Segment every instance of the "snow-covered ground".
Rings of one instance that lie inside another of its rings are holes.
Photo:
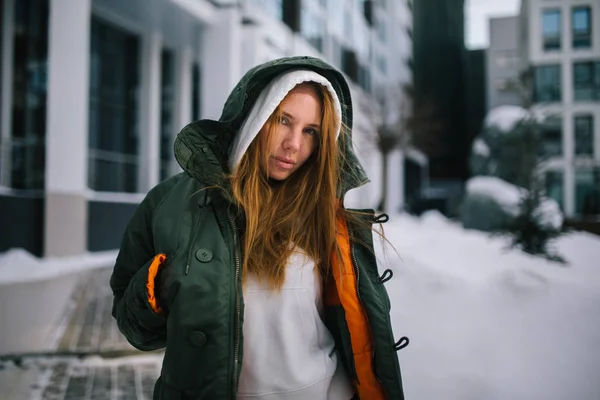
[[[393,268],[394,278],[386,284],[392,303],[392,319],[396,336],[408,336],[412,342],[399,355],[407,399],[432,400],[596,400],[600,399],[600,349],[597,344],[600,334],[600,237],[575,232],[558,240],[556,249],[569,261],[568,265],[555,264],[508,248],[506,239],[492,238],[480,232],[469,231],[431,211],[419,219],[404,215],[396,215],[384,226],[386,235],[396,248],[397,253],[388,246],[385,254],[380,246],[376,249],[382,269]],[[4,265],[0,270],[0,281],[8,276],[26,278],[24,274],[5,275],[11,266]],[[29,276],[38,280],[42,274],[34,273]]]
[[[110,251],[84,254],[84,255],[56,258],[49,258],[41,259],[34,256],[22,249],[12,249],[8,251],[0,254],[0,285],[6,284],[21,283],[45,280],[69,274],[113,265],[117,255],[118,251]]]
[[[600,334],[600,238],[584,233],[572,233],[558,240],[556,249],[569,261],[568,265],[556,264],[507,248],[507,241],[474,231],[468,231],[435,213],[426,213],[422,219],[396,215],[385,226],[386,235],[396,248],[397,254],[388,247],[386,254],[377,250],[383,268],[393,268],[394,278],[386,284],[392,303],[392,319],[396,336],[409,336],[412,343],[399,354],[407,399],[485,400],[512,399],[600,400],[600,349],[597,344]]]

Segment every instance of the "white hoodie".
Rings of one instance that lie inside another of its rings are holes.
[[[351,382],[342,364],[338,362],[334,339],[322,320],[323,310],[321,288],[314,261],[300,251],[295,251],[289,260],[284,283],[280,291],[276,292],[250,275],[244,291],[245,304],[243,329],[244,353],[237,399],[284,400],[350,400],[354,393]],[[330,91],[334,100],[339,119],[341,121],[341,110],[339,100],[330,82],[314,71],[294,71],[278,76],[262,91],[240,130],[233,147],[230,160],[232,170],[236,167],[250,144],[277,106],[297,84],[309,81],[320,83]]]

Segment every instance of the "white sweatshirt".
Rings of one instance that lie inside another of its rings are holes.
[[[334,340],[322,320],[321,286],[315,271],[315,263],[302,253],[296,252],[289,260],[285,281],[280,292],[276,292],[250,277],[244,290],[243,359],[237,399],[272,400],[350,400],[353,396],[352,383],[337,357]],[[276,107],[297,84],[309,81],[316,82],[326,87],[332,95],[336,113],[341,121],[341,106],[335,90],[327,79],[313,71],[299,70],[285,73],[275,78],[262,90],[234,141],[230,159],[230,168],[235,169],[247,149]]]
[[[301,252],[295,252],[289,261],[284,284],[280,292],[276,292],[251,277],[244,291],[245,308],[243,329],[244,341],[244,353],[237,399],[286,400],[350,400],[354,394],[351,382],[343,366],[338,361],[334,340],[321,318],[322,313],[321,286],[315,270],[315,263]]]

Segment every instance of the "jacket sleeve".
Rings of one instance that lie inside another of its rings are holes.
[[[166,342],[166,318],[159,313],[155,312],[151,303],[153,295],[149,296],[147,286],[151,272],[151,268],[156,267],[156,259],[164,260],[164,256],[155,254],[152,226],[152,217],[155,209],[168,192],[171,186],[169,180],[153,188],[138,207],[128,224],[122,239],[120,250],[110,280],[110,285],[113,292],[113,300],[112,315],[116,319],[118,327],[130,344],[140,350],[147,351],[164,347]]]

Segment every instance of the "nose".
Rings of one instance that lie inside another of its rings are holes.
[[[297,152],[301,148],[303,137],[303,133],[301,127],[294,127],[287,132],[287,136],[283,142],[284,149],[293,152]]]

